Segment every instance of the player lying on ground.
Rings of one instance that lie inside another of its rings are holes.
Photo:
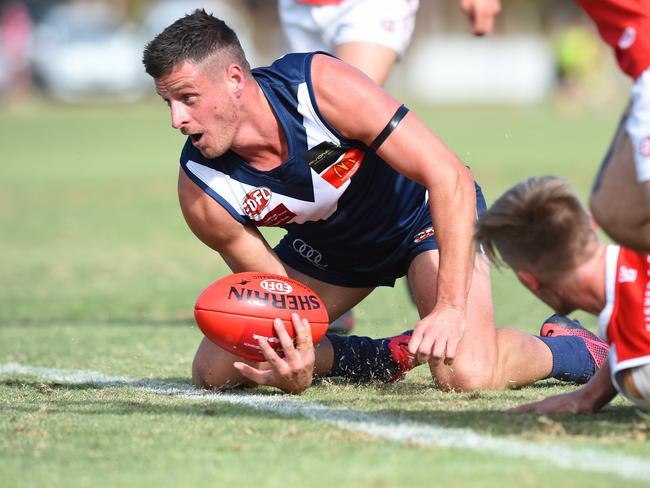
[[[611,346],[608,360],[585,386],[573,392],[514,409],[519,412],[534,411],[542,413],[559,412],[585,413],[595,411],[613,399],[619,392],[647,410],[650,406],[650,316],[647,301],[650,296],[650,256],[615,245],[606,245],[600,242],[591,220],[565,181],[554,177],[536,177],[520,183],[507,191],[479,218],[476,227],[476,239],[496,261],[497,254],[512,268],[523,285],[561,315],[579,309],[599,316],[600,334]],[[564,333],[571,324],[562,319],[556,326],[549,325],[548,329],[555,329],[554,333]]]
[[[609,236],[617,242],[640,251],[650,251],[650,0],[578,0],[578,3],[595,22],[604,41],[614,48],[620,68],[634,80],[631,103],[623,115],[620,124],[596,178],[590,201],[590,207],[595,219]]]
[[[330,56],[312,53],[288,54],[269,67],[251,70],[234,32],[221,21],[199,10],[173,23],[147,45],[144,54],[145,69],[154,78],[157,91],[170,107],[172,126],[189,136],[181,155],[178,190],[181,207],[190,229],[207,245],[218,252],[234,272],[261,271],[286,275],[305,283],[323,299],[332,320],[364,299],[378,285],[392,286],[396,278],[407,274],[421,318],[411,335],[381,339],[327,335],[313,352],[313,345],[291,352],[291,362],[270,355],[270,364],[245,364],[204,338],[193,361],[193,382],[204,387],[244,384],[270,384],[295,393],[311,386],[311,373],[360,379],[396,379],[415,362],[429,364],[432,376],[441,388],[463,390],[520,386],[553,375],[586,382],[600,364],[588,353],[585,340],[562,337],[537,337],[512,329],[494,328],[488,262],[484,255],[476,255],[472,236],[475,217],[485,206],[480,189],[473,181],[471,172],[417,117],[358,70]],[[282,226],[288,233],[273,250],[255,226]],[[588,356],[585,365],[570,359]]]

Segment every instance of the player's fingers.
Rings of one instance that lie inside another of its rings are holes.
[[[301,322],[303,327],[302,329],[304,334],[304,338],[306,342],[312,346],[314,345],[313,343],[313,339],[311,331],[311,326],[308,320],[306,319],[302,319]]]
[[[432,350],[436,343],[436,340],[432,333],[424,336],[421,342],[417,351],[416,358],[419,364],[423,364],[429,362],[432,358]]]
[[[430,354],[431,356],[430,360],[434,365],[438,365],[441,361],[445,359],[445,355],[447,348],[447,340],[442,339],[438,339],[432,346],[430,350]]]
[[[258,339],[258,343],[260,347],[262,353],[268,363],[269,362],[273,369],[277,371],[281,374],[285,372],[287,367],[286,363],[268,343],[265,339]]]
[[[534,403],[530,404],[526,404],[515,407],[505,410],[505,413],[522,413],[535,412],[536,405],[537,404]]]
[[[417,358],[416,356],[421,342],[422,342],[423,334],[422,330],[417,328],[414,329],[408,344],[408,350],[409,354]]]
[[[447,343],[445,356],[444,357],[444,363],[447,365],[452,365],[456,355],[457,349],[458,341],[453,340],[449,340]]]
[[[244,377],[255,383],[259,385],[264,385],[268,384],[269,379],[271,372],[270,370],[260,370],[242,362],[236,362],[232,364]]]
[[[470,16],[473,9],[473,0],[460,0],[460,5],[462,10]]]
[[[282,320],[278,318],[276,318],[273,323],[275,332],[279,339],[285,356],[286,357],[294,351],[294,347],[292,338],[290,337]]]
[[[311,328],[309,323],[307,319],[301,319],[297,313],[292,313],[292,322],[294,329],[296,337],[296,350],[303,350],[308,349],[313,346],[313,341],[311,335]]]
[[[479,36],[483,35],[488,34],[493,31],[495,12],[479,12],[473,16],[473,25],[472,34]]]

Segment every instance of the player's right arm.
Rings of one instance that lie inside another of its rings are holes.
[[[181,168],[178,180],[178,192],[181,209],[188,226],[201,241],[220,254],[233,272],[256,271],[273,273],[287,276],[287,272],[280,260],[261,234],[255,227],[243,224],[237,221],[219,204],[187,177]],[[299,393],[311,386],[315,360],[314,349],[308,323],[297,316],[292,318],[299,342],[295,347],[289,338],[282,322],[275,321],[276,332],[282,343],[286,356],[282,359],[271,349],[265,341],[260,341],[260,347],[268,362],[254,367],[239,361],[232,364],[246,378],[257,384],[277,387],[288,393]]]
[[[181,209],[186,222],[194,234],[206,245],[219,253],[233,272],[256,271],[273,273],[286,276],[287,273],[281,261],[258,230],[254,226],[246,225],[236,221],[227,211],[200,188],[180,168],[178,182],[178,192]]]
[[[533,412],[542,414],[555,413],[564,413],[583,414],[592,413],[598,410],[615,398],[617,392],[611,381],[611,373],[608,359],[592,377],[587,384],[576,390],[566,394],[549,397],[540,401],[527,404],[508,410],[513,413]]]

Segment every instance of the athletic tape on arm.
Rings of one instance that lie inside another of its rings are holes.
[[[370,148],[376,151],[399,124],[409,110],[403,103],[396,111],[393,116],[385,127],[372,143],[370,144]]]

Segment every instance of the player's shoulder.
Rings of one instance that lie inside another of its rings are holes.
[[[306,53],[289,53],[275,60],[271,65],[263,67],[259,67],[252,70],[254,77],[259,81],[293,83],[302,83],[310,78],[311,66],[312,60],[320,55],[326,53],[314,52],[308,52]]]

